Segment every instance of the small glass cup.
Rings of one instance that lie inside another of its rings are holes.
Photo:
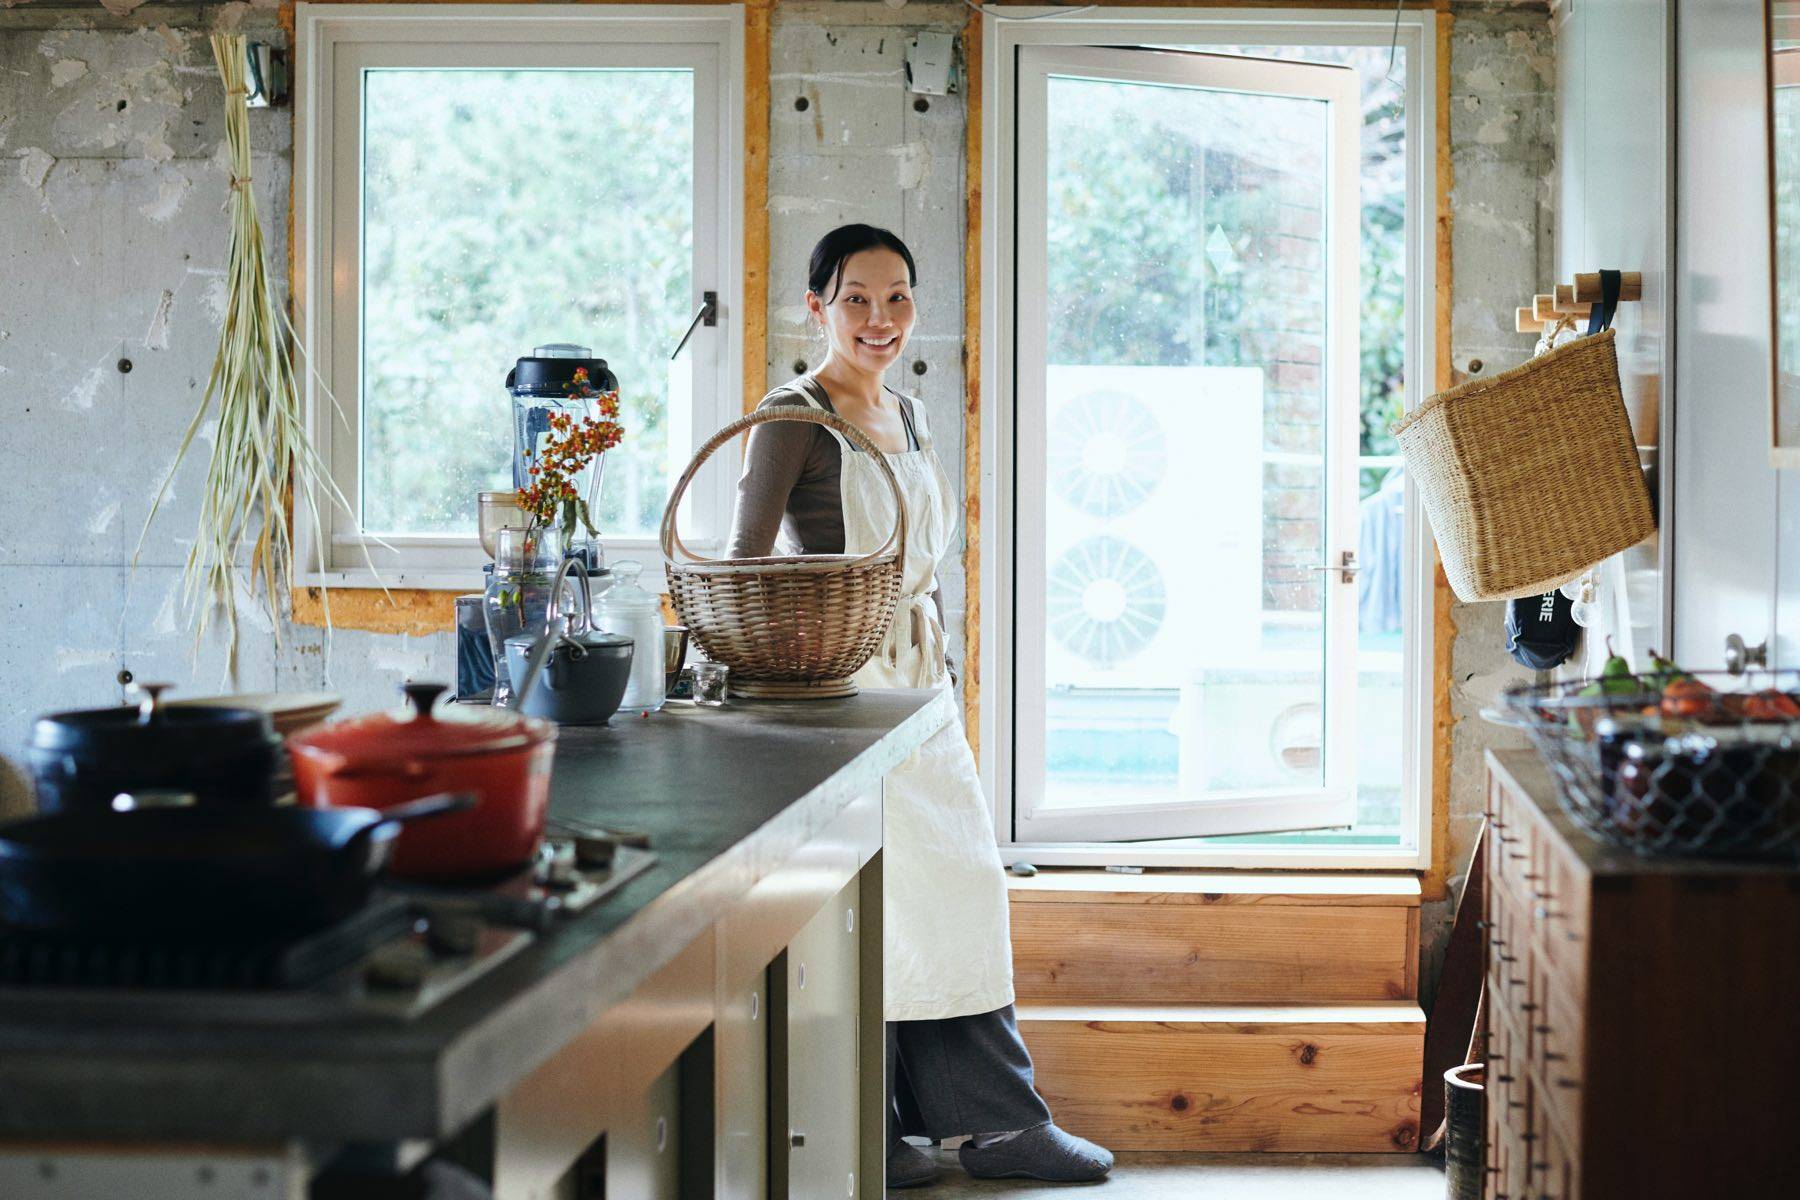
[[[724,705],[726,699],[726,681],[728,669],[725,664],[713,662],[697,662],[692,665],[694,702],[698,705],[715,707]]]

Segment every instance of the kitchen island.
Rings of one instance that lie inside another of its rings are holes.
[[[70,1196],[73,1178],[103,1182],[128,1167],[134,1195],[187,1195],[179,1181],[208,1180],[208,1195],[287,1196],[309,1179],[398,1173],[448,1145],[504,1198],[580,1194],[580,1173],[600,1171],[616,1195],[787,1195],[815,1177],[839,1196],[881,1166],[880,853],[882,777],[953,717],[952,697],[931,691],[870,691],[842,701],[738,702],[721,709],[679,707],[597,728],[561,731],[552,785],[552,819],[645,834],[656,861],[588,911],[562,916],[473,982],[414,1015],[298,1011],[209,994],[189,1010],[134,1003],[131,993],[0,988],[0,1195]]]

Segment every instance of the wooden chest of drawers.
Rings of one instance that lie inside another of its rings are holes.
[[[1548,775],[1530,751],[1488,754],[1485,927],[1487,935],[1488,1188],[1489,1200],[1558,1200],[1671,1197],[1751,1198],[1800,1195],[1800,1011],[1800,872],[1755,865],[1643,859],[1599,844],[1571,823],[1557,805]]]

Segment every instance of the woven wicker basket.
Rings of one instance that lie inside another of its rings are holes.
[[[663,514],[661,538],[672,604],[707,657],[729,666],[729,684],[734,694],[766,698],[842,697],[857,692],[849,678],[876,652],[890,627],[900,591],[907,532],[902,492],[883,454],[858,427],[824,410],[782,404],[751,413],[719,431],[702,446],[676,484]],[[752,427],[774,421],[801,421],[833,427],[870,456],[894,491],[898,520],[886,543],[871,553],[706,560],[683,545],[675,525],[678,506],[696,472],[719,447]]]
[[[1502,600],[1547,592],[1653,533],[1655,521],[1619,383],[1613,331],[1607,330],[1546,352],[1520,367],[1436,395],[1393,427],[1431,523],[1450,585],[1463,601]]]

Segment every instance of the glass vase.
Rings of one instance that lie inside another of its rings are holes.
[[[505,640],[518,632],[542,630],[548,617],[552,579],[563,558],[563,539],[560,529],[539,527],[529,529],[501,528],[496,533],[496,559],[484,593],[484,614],[489,642],[495,665],[495,681],[492,703],[498,707],[512,707],[514,699],[506,662]]]

